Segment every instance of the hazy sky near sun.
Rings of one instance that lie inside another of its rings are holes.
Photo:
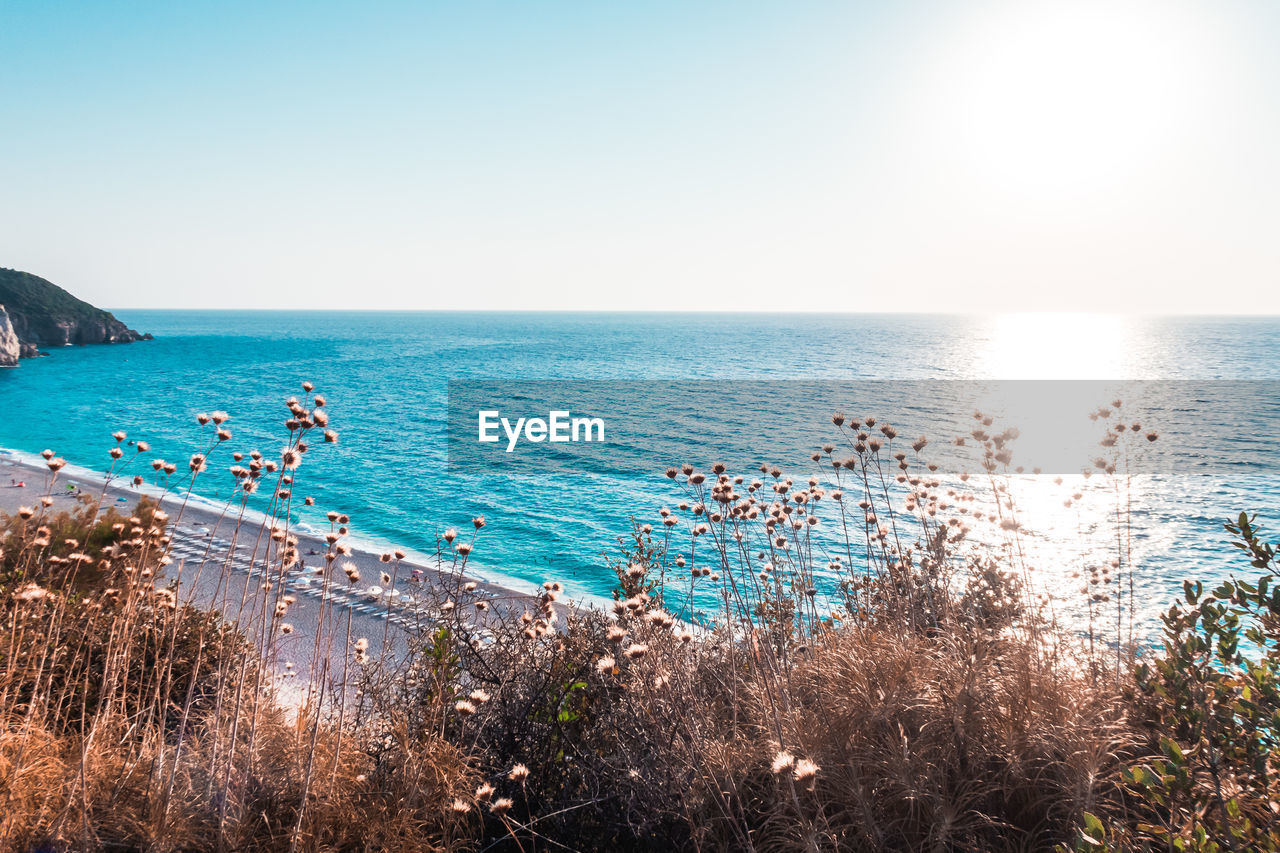
[[[0,265],[34,271],[105,307],[498,308],[690,310],[1280,312],[1280,2],[1160,0],[915,2],[381,2],[0,2]]]

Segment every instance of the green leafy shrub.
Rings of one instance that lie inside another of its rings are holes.
[[[1110,825],[1090,814],[1076,850],[1280,851],[1280,587],[1274,586],[1275,547],[1262,541],[1255,518],[1242,512],[1235,524],[1225,525],[1254,568],[1264,571],[1253,583],[1232,579],[1206,594],[1202,583],[1184,583],[1184,603],[1174,605],[1164,616],[1164,653],[1149,665],[1138,665],[1139,709],[1147,714],[1149,757],[1131,763],[1123,776],[1129,814],[1112,817]]]

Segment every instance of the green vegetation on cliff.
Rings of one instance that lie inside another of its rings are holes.
[[[95,307],[45,279],[26,272],[0,267],[0,304],[4,304],[10,312],[66,317],[79,319],[114,320],[114,316],[109,312]]]
[[[21,345],[23,356],[35,356],[38,347],[49,347],[82,344],[131,342],[148,338],[128,328],[109,312],[89,304],[49,281],[29,273],[0,267],[0,303],[8,314]]]

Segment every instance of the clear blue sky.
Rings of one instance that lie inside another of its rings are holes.
[[[996,311],[1000,310],[1229,311],[1280,310],[1280,67],[1280,3],[1158,0],[920,2],[382,3],[0,2],[0,264],[42,274],[91,301],[113,307],[500,308]]]

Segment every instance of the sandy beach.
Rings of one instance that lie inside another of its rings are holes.
[[[403,560],[397,566],[394,598],[385,594],[380,576],[392,567],[381,562],[379,553],[354,547],[340,562],[356,564],[361,580],[352,584],[335,566],[326,592],[323,581],[324,554],[328,547],[323,538],[297,530],[301,565],[289,571],[284,582],[294,599],[286,618],[294,633],[276,640],[277,657],[271,662],[282,676],[305,679],[315,664],[315,639],[322,617],[328,621],[328,635],[338,638],[329,650],[332,672],[340,672],[345,656],[343,648],[349,619],[351,638],[366,638],[371,659],[380,656],[385,641],[389,652],[398,655],[425,618],[420,611],[439,598],[441,587],[456,588],[470,581],[477,586],[467,597],[489,602],[490,613],[529,601],[529,595],[475,578],[459,578],[437,566]],[[159,498],[170,519],[172,564],[165,575],[178,583],[180,598],[198,606],[221,611],[228,621],[251,620],[246,603],[254,600],[254,587],[265,580],[261,573],[263,547],[259,544],[255,561],[254,546],[262,526],[259,520],[241,519],[238,533],[234,506],[222,514],[204,502],[185,501],[179,493]],[[131,510],[146,493],[122,477],[107,485],[104,475],[61,471],[50,494],[48,468],[23,460],[11,451],[0,450],[0,513],[12,514],[21,506],[36,507],[46,494],[53,498],[52,512],[70,511],[80,506],[84,494],[97,496],[102,509]],[[321,607],[326,595],[333,606]]]

